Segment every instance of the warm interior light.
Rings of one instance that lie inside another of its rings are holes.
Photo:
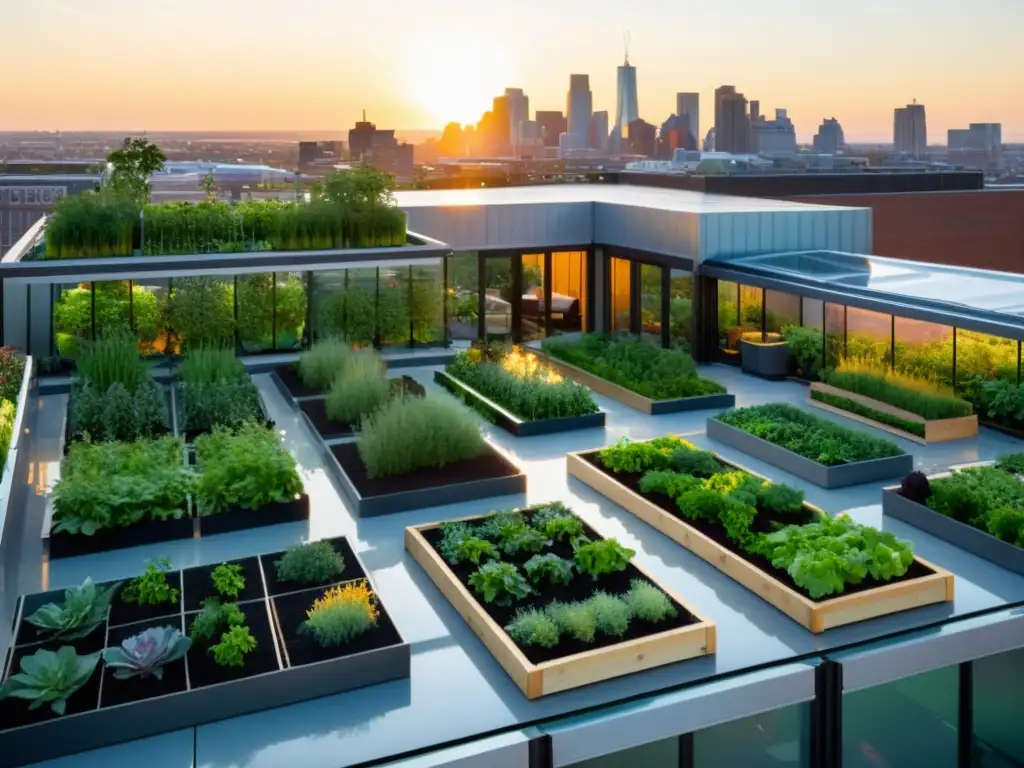
[[[510,352],[502,359],[502,367],[507,371],[519,377],[541,377],[546,383],[555,384],[562,382],[562,377],[547,365],[542,364],[534,353],[525,351],[515,345]]]

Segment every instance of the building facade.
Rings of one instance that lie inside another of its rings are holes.
[[[547,147],[557,147],[559,144],[559,138],[562,134],[567,132],[567,120],[564,114],[559,111],[550,111],[538,110],[535,115],[536,121],[540,127],[544,145]]]
[[[700,104],[699,93],[689,92],[677,93],[676,102],[676,115],[682,122],[681,127],[684,131],[682,144],[680,148],[688,150],[699,150],[701,137],[700,128]]]
[[[820,126],[813,140],[813,147],[816,152],[832,154],[835,154],[845,146],[845,138],[843,130],[838,120],[835,117],[824,119]]]
[[[614,141],[620,144],[629,140],[629,125],[639,117],[636,68],[629,64],[628,55],[624,63],[617,68],[617,102],[615,123],[613,127]]]
[[[589,144],[590,148],[603,152],[607,152],[609,148],[609,115],[608,111],[603,110],[594,112],[591,119],[591,126]]]
[[[735,86],[725,85],[715,90],[715,138],[714,147],[716,152],[727,152],[735,154],[748,154],[751,150],[751,137],[750,122],[747,110],[747,101],[743,94],[736,91]]]
[[[571,144],[573,149],[584,149],[588,147],[590,134],[590,124],[593,111],[592,96],[589,81],[589,75],[583,74],[570,74],[570,89],[567,96],[567,133],[571,135]]]
[[[914,102],[904,107],[894,109],[894,135],[893,144],[895,153],[916,156],[924,155],[927,149],[927,130],[925,106]]]
[[[796,152],[797,146],[795,128],[787,113],[787,109],[775,109],[775,119],[767,120],[761,115],[756,121],[751,118],[751,151],[755,153],[768,154],[792,154]]]
[[[520,123],[530,119],[529,98],[521,88],[506,88],[505,95],[508,109],[510,142],[513,146],[519,143],[519,137],[517,133]]]

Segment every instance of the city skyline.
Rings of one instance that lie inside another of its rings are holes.
[[[643,0],[627,14],[609,3],[566,0],[556,7],[529,0],[517,4],[488,3],[487,24],[481,24],[481,7],[461,0],[438,0],[426,9],[408,0],[393,0],[387,14],[369,7],[341,8],[324,0],[308,0],[285,10],[264,0],[224,0],[216,5],[190,0],[140,5],[123,0],[8,0],[0,11],[9,61],[25,63],[0,86],[0,130],[341,130],[355,123],[364,108],[376,124],[406,130],[441,130],[447,122],[475,123],[506,88],[522,88],[534,110],[564,110],[570,73],[589,74],[594,111],[615,111],[617,67],[622,63],[622,30],[630,29],[630,63],[636,67],[640,117],[658,125],[674,111],[676,92],[698,92],[704,105],[714,104],[714,89],[727,83],[767,106],[787,108],[801,143],[809,143],[824,117],[838,117],[850,142],[892,142],[893,109],[915,101],[928,107],[928,143],[945,144],[947,130],[976,122],[1002,123],[1004,142],[1024,141],[1024,102],[1005,95],[1024,92],[1024,69],[1012,33],[1024,25],[1024,4],[1011,0],[986,0],[969,8],[955,0],[907,0],[896,7],[878,0],[862,0],[853,7],[823,9],[805,0],[780,0],[768,10],[752,0],[724,0],[711,8],[652,8],[643,16]],[[387,46],[376,33],[349,33],[353,30],[387,30]],[[704,112],[700,133],[710,128],[710,112]],[[537,13],[546,18],[543,26],[530,23]],[[385,20],[397,12],[401,29]],[[99,35],[118,44],[96,46]],[[566,35],[583,23],[586,34]],[[963,46],[965,40],[982,40],[984,45]],[[139,35],[135,29],[168,30]]]

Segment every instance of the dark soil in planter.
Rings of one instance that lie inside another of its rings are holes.
[[[402,640],[383,606],[378,602],[379,616],[375,626],[346,645],[328,648],[321,647],[312,635],[302,631],[300,627],[307,617],[306,612],[318,598],[324,594],[327,588],[320,588],[273,598],[278,623],[290,663],[292,667],[323,661],[400,644]]]
[[[393,378],[389,380],[393,393],[416,397],[424,397],[426,393],[423,385],[413,378],[405,374],[398,378]]]
[[[426,467],[404,475],[369,479],[355,442],[328,446],[331,452],[361,496],[364,498],[411,491],[418,491],[480,480],[519,475],[521,470],[488,445],[482,454],[474,458],[441,467]]]
[[[307,521],[309,517],[309,498],[307,494],[301,494],[290,501],[270,503],[254,510],[239,507],[232,510],[201,516],[199,522],[201,534],[204,538],[213,535],[285,523]]]
[[[50,559],[63,558],[127,548],[168,541],[193,538],[193,519],[186,514],[180,519],[173,519],[148,521],[125,527],[101,530],[90,536],[82,534],[60,533],[51,533],[47,545]]]
[[[173,622],[182,614],[181,591],[181,584],[178,571],[171,571],[166,573],[167,581],[171,586],[179,591],[178,600],[173,603],[163,603],[159,605],[142,605],[135,603],[127,603],[122,598],[123,591],[127,587],[131,580],[125,580],[112,602],[109,622],[112,627],[122,625],[153,621],[165,618]]]
[[[8,698],[0,701],[0,729],[5,730],[28,725],[32,725],[61,717],[53,713],[48,703],[31,712],[28,708],[31,702],[16,698]],[[67,700],[64,717],[94,710],[98,708],[99,692],[103,663],[101,659],[87,682]],[[11,668],[12,672],[17,673],[20,669],[20,661],[23,655],[32,655],[37,648],[15,650]]]
[[[293,398],[312,396],[325,394],[322,390],[316,389],[305,384],[299,376],[296,363],[288,365],[276,367],[273,371],[277,376],[286,389]]]
[[[648,580],[632,563],[623,571],[602,576],[595,580],[589,574],[577,573],[570,585],[560,586],[543,585],[540,592],[510,606],[501,606],[485,603],[469,584],[469,578],[479,567],[468,563],[454,566],[446,563],[451,571],[477,600],[479,604],[499,626],[504,627],[512,621],[520,610],[542,609],[553,602],[574,602],[586,600],[599,590],[617,596],[626,593],[635,579]],[[624,636],[614,637],[598,633],[593,642],[585,643],[565,635],[553,649],[536,646],[518,646],[532,663],[538,664],[583,652],[612,646],[624,642],[696,623],[697,619],[682,606],[672,601],[678,611],[676,616],[657,623],[633,620]],[[550,553],[571,561],[574,552],[569,542],[555,542],[552,546],[545,548],[540,554]],[[528,553],[514,556],[502,555],[502,561],[516,565],[525,576],[522,567],[534,554]],[[441,539],[440,528],[424,532],[425,539],[435,548]],[[596,542],[604,538],[584,523],[584,534]]]
[[[210,648],[219,642],[219,638],[209,641],[202,641],[193,644],[187,656],[190,683],[193,690],[198,688],[280,670],[275,649],[275,642],[267,612],[266,601],[239,605],[240,610],[246,615],[246,625],[257,642],[257,647],[244,657],[244,666],[238,667],[217,665]],[[190,626],[194,616],[190,615],[186,617],[186,625]]]
[[[267,593],[272,596],[297,591],[358,579],[363,579],[367,576],[360,566],[346,538],[340,537],[333,539],[329,539],[335,550],[343,557],[345,564],[344,572],[338,575],[318,584],[303,584],[279,581],[275,563],[284,555],[284,551],[261,556],[267,587]]]
[[[121,681],[115,677],[112,669],[103,669],[104,678],[101,694],[101,707],[110,707],[185,691],[186,687],[185,659],[181,659],[163,667],[163,680],[158,680],[154,675],[144,679],[137,677]],[[118,647],[125,640],[150,628],[170,626],[181,631],[180,619],[166,622],[147,622],[120,627],[111,630],[107,647]]]
[[[299,408],[308,418],[316,431],[323,440],[328,440],[352,436],[355,431],[355,425],[330,419],[326,414],[326,398],[315,398],[299,402]]]
[[[71,640],[60,638],[47,637],[39,634],[40,629],[23,620],[19,626],[15,644],[19,646],[31,647],[30,654],[38,649],[55,650],[64,645],[72,645],[80,655],[90,653],[104,648],[106,633],[106,622],[101,622],[96,629],[83,637]]]
[[[245,587],[237,598],[226,597],[218,594],[213,585],[211,574],[222,563],[217,563],[183,570],[184,591],[183,596],[185,612],[198,611],[202,609],[201,602],[210,597],[217,597],[223,602],[243,602],[257,600],[263,597],[264,593],[262,579],[257,556],[243,559],[226,561],[230,564],[238,564],[243,566],[243,577],[245,581]]]
[[[648,494],[640,492],[639,483],[644,473],[609,472],[601,463],[596,452],[581,454],[585,460],[609,476],[740,557],[779,582],[815,602],[823,602],[836,597],[862,592],[888,585],[931,575],[933,571],[915,560],[902,577],[881,581],[869,576],[858,584],[846,584],[844,592],[815,599],[806,590],[798,586],[786,570],[774,567],[767,558],[743,551],[727,536],[722,526],[708,521],[683,517],[674,501],[668,495],[657,493]],[[814,521],[814,514],[805,508],[801,515],[770,514],[760,510],[751,527],[755,532],[771,532],[773,522],[784,524],[806,524]]]

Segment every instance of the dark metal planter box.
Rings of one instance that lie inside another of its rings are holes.
[[[296,394],[293,394],[281,375],[289,375],[295,369],[290,365],[279,366],[271,370],[270,377],[272,381],[288,404],[294,409],[298,409],[298,402],[300,398],[311,397],[323,397],[325,393],[310,388],[300,382],[296,382],[297,390]],[[297,394],[300,390],[303,394]]]
[[[461,381],[443,371],[435,371],[434,378],[437,383],[466,401],[470,406],[484,414],[486,418],[512,434],[522,437],[550,434],[560,432],[605,426],[606,414],[602,412],[573,417],[564,417],[530,421],[521,419],[512,413]]]
[[[289,502],[275,502],[254,510],[238,508],[226,512],[198,517],[201,536],[207,536],[285,523],[305,521],[309,519],[309,496],[303,493]]]
[[[839,488],[904,476],[913,470],[913,456],[906,454],[835,466],[826,466],[729,425],[715,418],[708,418],[707,423],[707,436],[782,469],[802,479],[827,489]]]
[[[194,688],[189,673],[192,649],[185,659],[185,690],[156,697],[102,708],[103,686],[107,679],[102,659],[93,675],[101,676],[95,709],[0,731],[0,768],[11,768],[45,760],[321,697],[384,682],[410,677],[410,650],[378,599],[382,637],[396,642],[346,656],[293,666],[289,660],[273,597],[267,594],[267,569],[272,569],[275,554],[258,556],[261,597],[245,603],[259,615],[260,607],[266,612],[276,670]],[[15,617],[15,638],[23,616],[49,600],[38,594],[19,597]],[[141,623],[137,626],[170,625],[186,630],[191,617],[179,613],[167,619]],[[4,680],[10,675],[14,647],[10,648],[4,664]],[[46,594],[58,602],[63,596],[63,589]],[[364,570],[356,557],[356,572],[362,579]],[[346,545],[344,557],[355,557]],[[372,578],[366,577],[376,594]],[[168,574],[172,581],[179,571]],[[323,587],[306,590],[313,594]],[[11,700],[27,707],[30,703]]]
[[[999,539],[984,531],[956,520],[933,510],[925,505],[906,499],[894,487],[884,489],[882,500],[883,513],[918,528],[959,548],[998,565],[1007,570],[1024,575],[1024,549]]]
[[[80,534],[50,533],[50,518],[48,514],[44,520],[44,527],[42,533],[43,550],[51,560],[169,541],[194,538],[194,518],[187,517],[177,520],[151,521],[123,528],[103,530],[91,536]]]
[[[786,342],[764,343],[752,342],[745,340],[740,340],[741,368],[744,372],[770,379],[783,379],[789,374],[790,366],[790,358]]]

